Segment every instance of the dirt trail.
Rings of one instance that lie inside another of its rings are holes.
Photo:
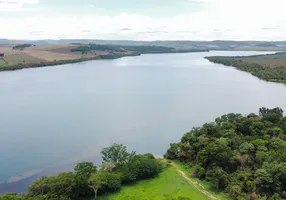
[[[179,168],[176,164],[172,162],[171,164],[182,176],[192,184],[202,193],[209,197],[210,199],[215,200],[219,200],[221,199],[217,198],[207,191],[206,191],[204,187],[195,181],[192,180],[181,170]]]

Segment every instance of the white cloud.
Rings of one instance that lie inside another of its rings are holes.
[[[140,14],[133,14],[123,13],[117,16],[99,15],[79,15],[75,14],[71,15],[51,16],[47,17],[39,16],[28,17],[19,19],[4,18],[0,18],[0,24],[5,24],[5,30],[1,29],[0,34],[0,38],[31,39],[44,39],[51,38],[55,39],[68,38],[87,38],[110,39],[152,40],[209,40],[222,39],[245,40],[286,40],[286,14],[283,10],[286,6],[285,0],[205,0],[201,1],[206,5],[204,11],[178,15],[174,17],[167,17],[155,18]],[[19,1],[23,8],[24,3],[37,3],[36,0]],[[123,29],[128,29],[128,31],[123,31]]]
[[[17,11],[27,9],[26,7],[25,9],[25,5],[37,4],[38,2],[38,0],[0,0],[0,12],[11,11]]]

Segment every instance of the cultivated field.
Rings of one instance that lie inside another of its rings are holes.
[[[36,57],[30,55],[26,53],[21,53],[19,54],[15,54],[4,56],[4,58],[8,65],[16,65],[20,63],[24,64],[27,63],[27,64],[30,63],[37,63],[46,61],[44,59],[40,59]]]
[[[1,46],[0,44],[0,53],[4,53],[5,54],[3,58],[8,64],[10,66],[21,64],[37,63],[44,62],[50,62],[64,60],[71,60],[83,58],[89,58],[94,57],[98,55],[107,55],[110,53],[106,51],[93,51],[82,55],[80,52],[72,52],[71,50],[78,47],[80,45],[64,44],[55,44],[53,45],[47,45],[33,46],[22,49],[23,50],[17,49],[13,49],[13,46],[9,46],[5,45]],[[4,65],[3,63],[2,61],[2,65]]]

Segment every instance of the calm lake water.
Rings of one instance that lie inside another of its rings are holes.
[[[286,110],[286,87],[281,84],[265,82],[247,73],[239,71],[233,68],[211,63],[202,57],[213,55],[248,55],[261,54],[270,52],[205,52],[201,53],[169,54],[145,55],[137,57],[126,57],[115,60],[92,61],[81,63],[0,73],[0,181],[6,180],[13,176],[35,169],[43,169],[49,166],[69,163],[80,160],[91,160],[98,156],[101,149],[113,143],[123,143],[131,150],[143,153],[163,154],[171,142],[179,141],[184,133],[205,122],[212,121],[218,116],[231,112],[247,113],[258,112],[259,107],[280,107]]]

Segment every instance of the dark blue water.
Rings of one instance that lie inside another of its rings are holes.
[[[211,63],[202,57],[212,55],[246,55],[261,54],[261,52],[207,52],[202,53],[144,55],[137,57],[127,57],[115,60],[92,61],[83,63],[73,64],[0,73],[0,181],[6,180],[12,176],[19,175],[31,170],[45,168],[52,165],[60,165],[84,159],[88,160],[98,155],[102,148],[113,143],[123,143],[131,150],[135,150],[141,153],[146,152],[151,152],[155,154],[163,154],[170,143],[178,141],[182,135],[193,127],[208,121],[213,121],[217,116],[230,112],[238,112],[242,113],[257,112],[259,108],[263,106],[274,107],[278,106],[286,110],[286,87],[281,84],[265,82],[247,73],[239,71],[233,68]]]

